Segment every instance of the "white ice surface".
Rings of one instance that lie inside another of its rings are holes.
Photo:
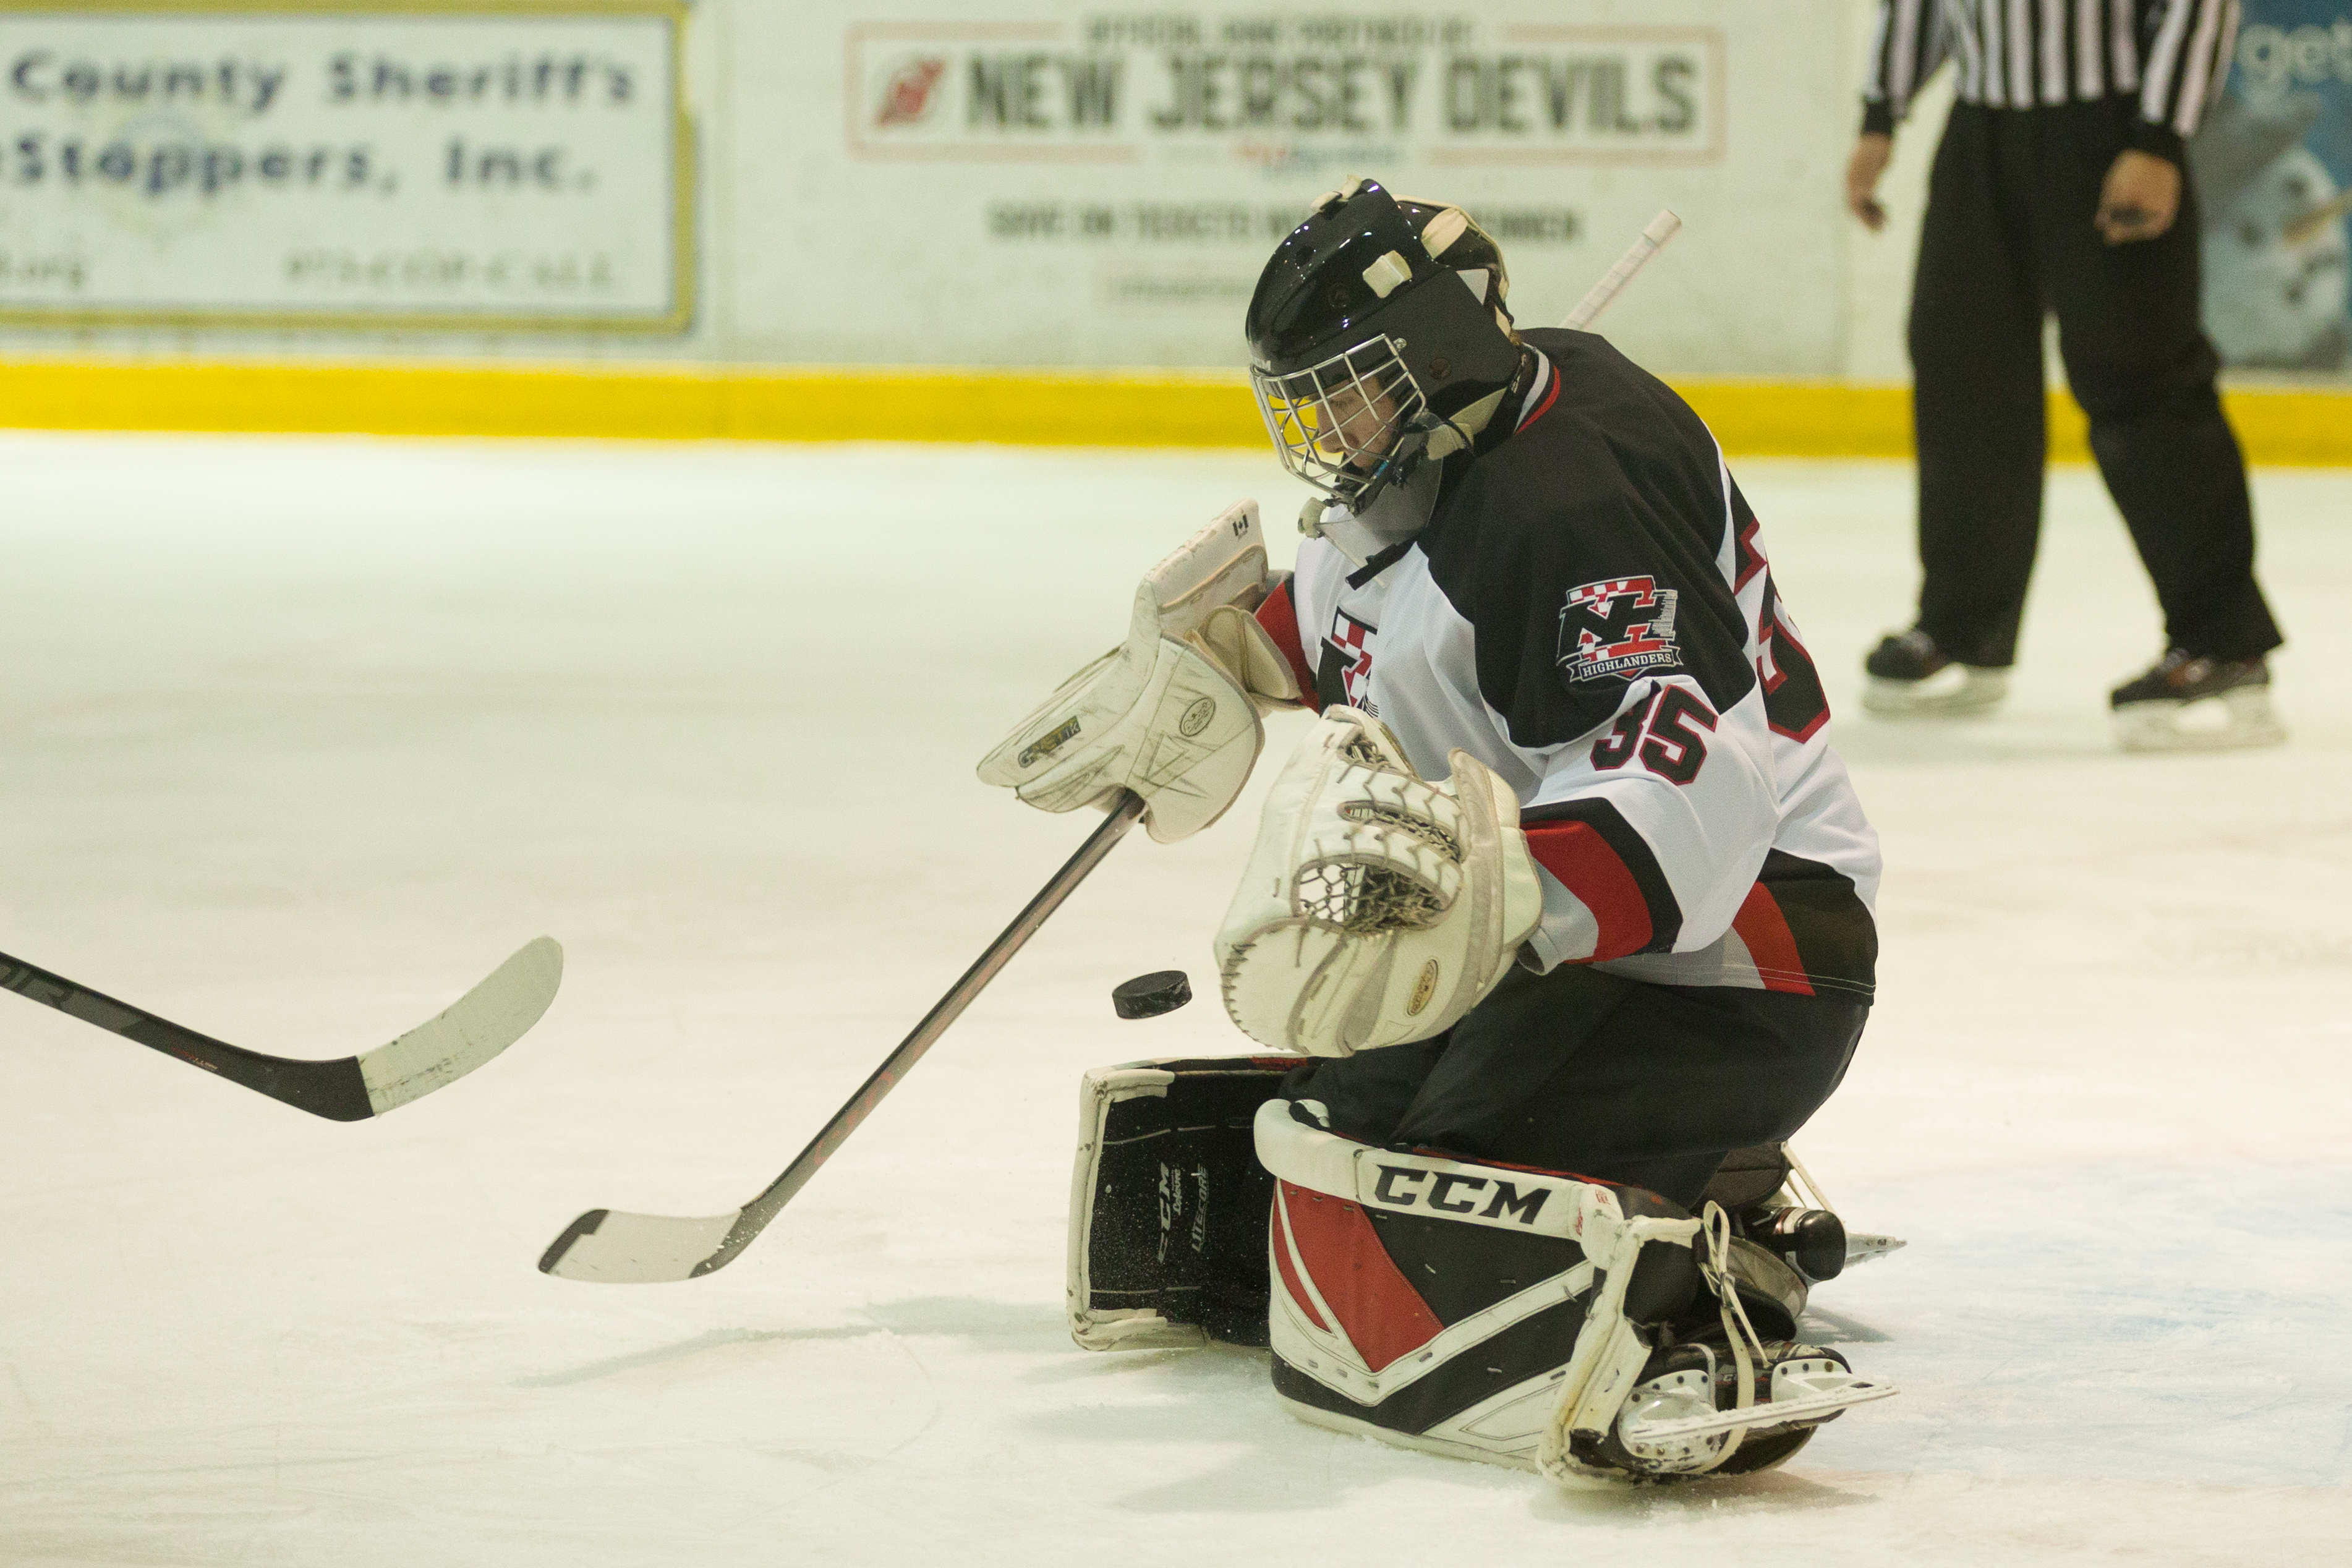
[[[1251,1353],[1083,1354],[1061,1324],[1063,1210],[1080,1069],[1148,1055],[1234,1049],[1208,984],[1207,939],[1240,862],[1256,797],[1193,842],[1125,844],[759,1243],[726,1271],[674,1287],[601,1288],[537,1275],[539,1252],[583,1207],[709,1215],[756,1193],[1091,825],[1028,812],[971,780],[971,763],[1054,681],[1118,637],[1139,572],[1237,495],[1297,510],[1269,458],[885,449],[13,437],[0,439],[0,948],[259,1049],[339,1056],[406,1027],[541,930],[566,944],[565,989],[537,1030],[476,1076],[380,1123],[325,1124],[16,998],[0,996],[0,1563],[425,1568],[468,1564],[1099,1563],[2335,1563],[2352,1559],[2352,1146],[2344,1129],[2352,1075],[2352,474],[2262,475],[2265,574],[2295,644],[2277,663],[2293,744],[2265,754],[2127,759],[2111,750],[2101,698],[2158,651],[2150,596],[2092,475],[2062,471],[2016,693],[2005,715],[1961,727],[1886,726],[1855,714],[1859,656],[1909,605],[1906,472],[1896,466],[1740,465],[1887,850],[1881,1002],[1849,1081],[1800,1144],[1852,1222],[1913,1245],[1820,1291],[1817,1327],[1907,1393],[1829,1426],[1790,1471],[1722,1487],[1604,1498],[1325,1433],[1281,1415]],[[1191,969],[1203,1002],[1146,1024],[1112,1017],[1113,983],[1171,965]]]

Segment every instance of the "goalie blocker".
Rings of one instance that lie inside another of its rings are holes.
[[[1895,1390],[1853,1373],[1837,1352],[1795,1342],[1811,1280],[1831,1277],[1845,1259],[1823,1255],[1835,1215],[1789,1206],[1788,1163],[1776,1145],[1743,1152],[1727,1164],[1700,1217],[1646,1190],[1567,1174],[1376,1147],[1327,1131],[1316,1103],[1281,1094],[1295,1057],[1148,1061],[1091,1071],[1084,1079],[1070,1238],[1070,1321],[1077,1343],[1097,1350],[1271,1344],[1276,1393],[1302,1419],[1409,1447],[1543,1471],[1567,1483],[1612,1482],[1754,1472],[1787,1461],[1823,1419]]]

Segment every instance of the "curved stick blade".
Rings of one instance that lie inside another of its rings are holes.
[[[607,1283],[680,1282],[720,1267],[741,1249],[726,1246],[742,1211],[698,1218],[651,1215],[598,1209],[583,1214],[554,1241],[539,1262],[540,1271],[561,1278]]]
[[[562,950],[551,938],[541,936],[524,946],[451,1006],[429,1021],[357,1058],[372,1114],[379,1116],[440,1089],[491,1060],[535,1025],[551,1003],[562,983]]]

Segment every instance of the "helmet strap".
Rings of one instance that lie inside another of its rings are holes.
[[[1475,439],[1490,423],[1510,389],[1507,385],[1481,398],[1449,416],[1439,416],[1441,422],[1429,432],[1424,456],[1433,458],[1441,458],[1469,447]]]

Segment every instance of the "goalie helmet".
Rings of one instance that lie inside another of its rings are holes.
[[[1496,242],[1459,207],[1397,199],[1374,182],[1360,179],[1318,200],[1302,224],[1283,239],[1260,277],[1245,316],[1254,393],[1285,468],[1326,496],[1361,513],[1387,487],[1406,480],[1422,462],[1465,448],[1492,417],[1517,373],[1522,359],[1507,307],[1507,274]]]

